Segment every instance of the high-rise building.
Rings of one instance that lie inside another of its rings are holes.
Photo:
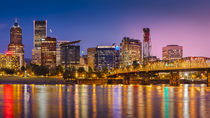
[[[32,63],[34,64],[41,65],[41,40],[46,38],[47,36],[47,22],[46,20],[44,21],[36,21],[32,22],[34,23],[34,49],[32,51]]]
[[[67,43],[65,43],[60,45],[61,47],[61,65],[65,67],[66,68],[70,67],[71,66],[75,66],[80,64],[80,45],[79,45],[75,43],[74,44],[71,42]]]
[[[56,54],[56,66],[61,65],[61,46],[60,45],[65,43],[69,43],[71,41],[57,41]]]
[[[150,29],[148,28],[143,28],[143,34],[144,32],[143,39],[143,57],[144,61],[148,61],[151,55],[151,44]]]
[[[181,59],[183,56],[183,47],[178,45],[167,45],[167,46],[162,48],[162,59],[165,60],[172,60]]]
[[[96,47],[95,62],[95,70],[101,70],[106,69],[110,70],[115,68],[119,68],[120,62],[120,54],[119,47],[117,46],[112,45],[114,46],[98,46]]]
[[[87,63],[89,67],[91,67],[92,70],[94,70],[95,60],[96,48],[87,48]]]
[[[17,70],[20,68],[20,56],[16,55],[15,55],[11,52],[7,52],[4,54],[0,54],[0,68],[5,68]]]
[[[135,39],[131,39],[128,37],[124,37],[121,43],[120,44],[120,65],[121,67],[125,67],[133,64],[134,61],[138,61],[140,64],[142,60],[142,44],[140,40]]]
[[[10,42],[8,46],[8,51],[10,52],[14,55],[20,56],[19,57],[20,62],[20,66],[19,68],[23,66],[24,66],[24,45],[22,43],[22,30],[20,26],[19,26],[16,18],[14,25],[11,27],[10,32]]]
[[[41,65],[47,66],[47,67],[51,68],[55,68],[56,66],[56,38],[46,37],[46,38],[41,40]]]

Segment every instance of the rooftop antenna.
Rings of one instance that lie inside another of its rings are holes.
[[[18,27],[18,21],[16,17],[15,20],[14,26]]]
[[[15,19],[15,23],[19,22],[18,21],[16,17]]]

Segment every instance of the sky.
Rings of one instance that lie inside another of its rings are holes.
[[[1,0],[0,9],[0,52],[3,53],[7,50],[7,45],[9,44],[10,36],[10,28],[14,23],[14,19],[17,18],[20,26],[22,27],[23,43],[25,47],[25,58],[31,58],[31,51],[33,47],[33,20],[46,20],[48,21],[48,36],[54,37],[58,40],[67,40],[71,41],[78,40],[82,40],[80,44],[82,52],[86,53],[87,48],[94,47],[98,45],[111,45],[114,43],[119,44],[124,36],[136,39],[143,40],[143,34],[142,29],[148,26],[151,30],[152,55],[161,58],[162,56],[162,47],[172,44],[175,44],[183,46],[183,50],[184,56],[205,56],[210,57],[210,0],[8,0]],[[52,34],[49,30],[52,29]]]

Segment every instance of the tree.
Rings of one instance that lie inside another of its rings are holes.
[[[70,76],[70,71],[69,70],[65,70],[64,74],[63,72],[63,77],[64,79],[68,79]]]
[[[60,64],[59,66],[55,66],[57,67],[55,68],[50,69],[50,75],[54,75],[52,76],[58,75],[63,73],[63,68]]]
[[[2,71],[3,71],[7,74],[14,74],[15,72],[15,70],[13,69],[3,68]]]
[[[89,65],[88,69],[88,73],[92,73],[93,71],[91,67]]]
[[[107,72],[108,74],[108,69],[107,68],[103,68],[102,71],[102,73],[106,74]]]
[[[62,66],[61,65],[57,65],[59,66],[56,66],[55,71],[56,69],[57,74],[62,73],[63,73],[64,70]]]
[[[75,67],[71,67],[67,69],[66,69],[64,73],[63,74],[63,78],[66,79],[71,78],[71,79],[75,78],[76,72],[76,71]]]
[[[23,72],[27,69],[23,66],[21,68],[22,73]]]
[[[76,71],[80,72],[78,73],[82,73],[86,72],[84,68],[85,67],[79,67],[80,68]]]
[[[92,68],[89,66],[88,68],[87,77],[90,78],[93,72]]]
[[[36,75],[42,75],[47,76],[45,75],[49,74],[49,68],[45,66],[35,66],[33,70]]]

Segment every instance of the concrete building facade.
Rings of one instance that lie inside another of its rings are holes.
[[[134,61],[138,61],[140,64],[142,61],[142,42],[139,40],[135,39],[131,39],[128,37],[124,37],[121,43],[120,44],[120,65],[121,67],[125,67],[133,64]]]
[[[172,60],[181,59],[183,56],[183,47],[178,45],[168,45],[162,48],[162,60]]]

